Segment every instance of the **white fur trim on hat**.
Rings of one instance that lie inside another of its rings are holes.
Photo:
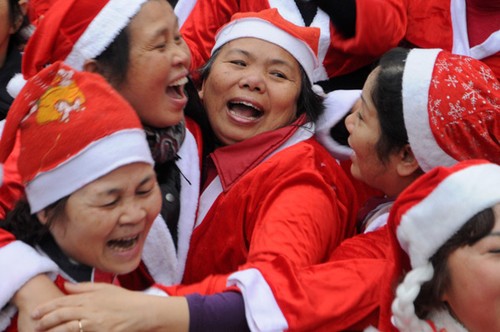
[[[229,23],[218,32],[215,38],[215,44],[212,49],[212,53],[227,42],[240,38],[257,38],[277,45],[281,47],[291,54],[300,64],[303,68],[312,84],[314,82],[313,77],[314,70],[319,66],[318,60],[312,49],[303,41],[293,36],[272,24],[268,21],[259,18],[251,17],[238,19]]]
[[[149,147],[145,137],[145,133],[140,129],[128,129],[121,130],[92,143],[79,153],[68,160],[66,162],[47,172],[40,173],[31,181],[27,184],[25,189],[27,198],[31,208],[31,213],[36,213],[49,205],[81,188],[87,184],[110,172],[119,167],[136,162],[144,162],[153,165],[154,162],[151,156]]]
[[[339,121],[343,121],[344,117],[350,112],[354,104],[359,98],[361,94],[361,90],[336,90],[327,94],[323,102],[326,108],[316,122],[316,130],[315,135],[319,142],[338,160],[348,160],[352,153],[352,149],[348,146],[343,145],[334,140],[329,132]]]
[[[500,167],[495,164],[481,164],[466,168],[450,175],[445,179],[424,199],[419,203],[411,208],[402,216],[400,224],[397,230],[397,237],[403,250],[407,253],[410,259],[412,268],[425,265],[438,249],[472,217],[479,212],[500,202]],[[467,182],[467,189],[464,188],[463,182]]]
[[[458,162],[443,151],[434,138],[429,121],[428,102],[428,93],[431,82],[435,62],[438,55],[441,50],[437,49],[432,50],[412,49],[408,55],[406,61],[402,84],[403,110],[404,121],[407,132],[410,145],[415,156],[421,168],[426,172],[437,166],[451,166]]]
[[[133,16],[139,11],[141,7],[147,0],[110,0],[92,21],[73,47],[71,52],[64,62],[78,70],[82,70],[85,60],[92,59],[101,54],[112,42],[124,27],[127,26]]]

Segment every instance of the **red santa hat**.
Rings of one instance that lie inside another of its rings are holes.
[[[392,305],[393,323],[400,331],[424,331],[428,329],[427,323],[421,320],[415,315],[413,303],[420,291],[421,285],[432,278],[434,273],[430,259],[466,222],[476,214],[500,202],[500,166],[483,160],[470,160],[460,162],[449,168],[443,167],[437,167],[421,177],[400,194],[391,210],[388,223],[393,239],[392,245],[396,253],[396,269],[394,280],[398,277],[400,271],[408,271],[403,282],[399,285]],[[441,314],[440,322],[435,322],[450,331],[451,323],[455,329],[460,330],[460,325],[447,314]]]
[[[238,13],[232,16],[231,21],[219,29],[215,37],[215,44],[212,49],[212,53],[226,43],[236,39],[249,37],[256,38],[278,45],[290,53],[298,62],[303,68],[313,85],[313,72],[319,65],[319,61],[317,57],[320,32],[319,28],[298,26],[285,19],[281,16],[276,8],[254,12]]]
[[[140,121],[132,108],[100,75],[86,72],[79,72],[60,62],[56,62],[30,79],[15,100],[8,113],[0,142],[0,163],[4,163],[12,150],[16,139],[16,133],[20,135],[19,173],[25,186],[25,192],[33,214],[100,177],[119,167],[136,162],[143,162],[153,165],[153,160]]]
[[[439,49],[412,49],[407,57],[403,75],[402,92],[404,120],[412,150],[421,168],[426,172],[437,166],[450,166],[461,160],[472,159],[485,159],[500,164],[500,147],[499,143],[500,131],[500,84],[489,67],[478,60],[465,56],[456,55]]]
[[[77,70],[82,70],[85,60],[94,58],[102,53],[113,41],[123,28],[127,26],[131,19],[139,11],[141,6],[146,0],[95,0],[89,1],[73,0],[58,0],[45,10],[43,19],[38,22],[34,33],[29,39],[24,52],[22,62],[22,75],[16,75],[9,83],[7,89],[12,96],[17,96],[25,81],[33,76],[47,65],[61,60]]]

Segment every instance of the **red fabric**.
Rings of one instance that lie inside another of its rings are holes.
[[[20,175],[17,168],[17,164],[20,151],[20,137],[18,132],[16,139],[16,142],[12,152],[3,165],[3,177],[2,184],[0,187],[0,218],[4,219],[9,211],[13,209],[16,203],[24,194],[24,187],[22,183]]]
[[[261,262],[268,262],[281,255],[285,257],[298,267],[302,267],[326,261],[329,253],[345,238],[353,235],[355,217],[352,211],[357,211],[357,200],[351,183],[339,165],[315,139],[311,138],[281,151],[254,168],[234,182],[228,191],[221,193],[211,207],[202,223],[194,230],[184,276],[183,285],[166,288],[167,292],[173,295],[182,295],[192,292],[210,294],[225,289],[227,274],[252,265],[257,265]]]
[[[371,63],[392,47],[396,46],[404,35],[406,24],[406,13],[403,1],[399,0],[356,0],[356,34],[354,38],[345,39],[330,23],[329,27],[321,27],[321,29],[330,29],[322,33],[330,35],[330,41],[320,41],[320,49],[324,48],[328,50],[323,64],[329,78],[349,73]],[[204,64],[209,57],[214,41],[214,37],[217,30],[226,23],[230,21],[231,16],[237,12],[258,11],[270,8],[269,0],[233,0],[217,1],[191,0],[196,2],[190,14],[181,28],[181,32],[191,50],[193,57],[192,66],[193,70]],[[278,10],[285,8],[297,11],[295,15],[301,16],[293,1],[274,2],[278,4]]]
[[[450,0],[435,0],[431,1],[409,0],[405,0],[407,4],[408,20],[407,30],[405,35],[405,39],[412,44],[421,48],[441,48],[451,52],[453,49],[453,37],[452,20],[450,8]],[[485,58],[480,59],[492,69],[496,77],[500,79],[500,51]],[[481,37],[473,36],[468,38],[473,40],[470,46],[477,46],[478,40],[484,40],[486,33],[482,32]],[[498,19],[496,25],[498,31]]]
[[[299,268],[289,261],[282,257],[278,257],[272,264],[260,264],[256,266],[263,275],[271,289],[282,313],[286,318],[290,331],[360,331],[369,326],[377,326],[381,296],[383,289],[381,285],[391,267],[391,263],[387,258],[388,243],[387,226],[367,234],[356,236],[343,242],[332,254],[328,262],[303,268]]]

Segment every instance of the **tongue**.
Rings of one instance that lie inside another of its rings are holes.
[[[231,108],[231,112],[237,116],[247,118],[258,118],[260,114],[258,111],[250,107],[244,106],[246,105],[236,104],[238,105],[233,105]]]
[[[168,87],[167,90],[167,95],[168,95],[173,98],[179,99],[183,97],[183,95],[179,92],[180,88],[178,87]]]

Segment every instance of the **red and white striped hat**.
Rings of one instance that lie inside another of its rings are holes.
[[[85,60],[94,58],[102,53],[113,41],[121,31],[139,11],[141,7],[147,0],[93,0],[89,1],[73,0],[58,0],[45,10],[43,18],[39,20],[34,33],[29,39],[24,51],[22,62],[22,75],[16,75],[8,85],[8,92],[15,97],[19,92],[26,80],[33,76],[46,66],[60,60],[77,70],[82,70]]]
[[[47,67],[31,78],[14,101],[8,113],[0,142],[0,163],[4,163],[11,152],[16,141],[16,134],[20,134],[20,152],[18,162],[18,168],[32,213],[38,212],[47,206],[72,193],[87,184],[119,167],[136,162],[143,162],[153,165],[153,159],[138,116],[132,108],[105,80],[101,75],[77,71],[59,61]]]

